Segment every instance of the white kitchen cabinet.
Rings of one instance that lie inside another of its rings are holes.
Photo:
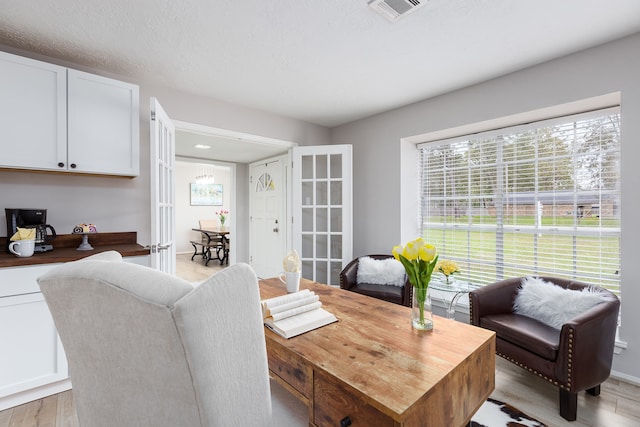
[[[71,388],[65,354],[47,305],[36,281],[37,278],[58,264],[41,264],[43,265],[26,266],[0,269],[0,342],[2,346],[0,353],[0,410],[1,410]]]
[[[44,391],[44,387],[63,382],[68,384],[61,389],[69,389],[67,361],[53,321],[45,301],[41,293],[35,293],[10,297],[0,298],[0,338],[3,349],[0,353],[0,410],[22,403],[21,397],[32,394],[26,401],[36,399],[60,391],[59,389]]]
[[[92,174],[135,176],[139,175],[139,88],[135,85],[6,53],[0,51],[0,127],[5,148],[0,159],[0,168],[39,170]]]
[[[139,175],[139,86],[75,70],[69,69],[68,74],[68,161],[70,170],[77,172],[133,176]]]
[[[2,146],[2,155],[0,155],[0,167],[27,169],[57,169],[60,157],[66,162],[67,135],[66,95],[66,68],[5,53],[0,51],[0,123]]]
[[[27,266],[0,268],[0,411],[70,389],[72,385],[69,376],[66,356],[48,307],[37,283],[37,278],[60,264],[53,263]],[[124,261],[149,266],[149,256],[124,257]]]

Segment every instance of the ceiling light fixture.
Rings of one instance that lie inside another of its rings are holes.
[[[369,6],[377,13],[381,15],[391,22],[395,22],[400,18],[415,11],[426,4],[426,0],[373,0],[369,2]]]
[[[199,175],[195,177],[196,183],[201,184],[211,184],[215,183],[213,172],[214,172],[214,169],[207,165],[202,164],[198,165]]]
[[[193,146],[194,148],[203,149],[207,149],[211,148],[211,146],[202,144],[197,144]]]
[[[200,175],[195,178],[197,184],[211,184],[215,183],[214,176],[210,175]]]

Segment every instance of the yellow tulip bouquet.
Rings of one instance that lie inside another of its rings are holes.
[[[433,324],[431,319],[425,319],[424,310],[428,287],[433,272],[437,263],[438,257],[435,246],[425,243],[421,237],[405,244],[404,246],[400,245],[393,247],[392,252],[395,258],[402,263],[408,276],[410,282],[414,288],[414,297],[417,303],[417,308],[418,314],[412,321],[413,326],[417,329],[433,329]]]
[[[442,260],[437,263],[436,267],[436,271],[441,273],[445,276],[445,280],[448,285],[450,282],[450,276],[452,276],[460,271],[458,264],[452,260]]]

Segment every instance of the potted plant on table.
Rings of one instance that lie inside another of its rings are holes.
[[[454,260],[440,260],[436,265],[436,271],[442,273],[445,277],[445,282],[448,286],[453,283],[453,275],[460,271],[458,264]]]
[[[224,227],[226,220],[229,214],[229,211],[224,209],[216,212],[216,216],[217,215],[220,222],[221,227]]]

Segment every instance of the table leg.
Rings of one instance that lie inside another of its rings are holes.
[[[194,248],[194,253],[191,258],[192,262],[194,258],[194,257],[199,254],[198,253],[198,252],[197,248],[196,243],[192,242],[191,243]]]
[[[205,262],[205,266],[207,266],[209,261],[212,259],[211,250],[210,246],[208,244],[205,251],[204,249],[204,257],[206,261]]]
[[[222,244],[220,248],[218,250],[218,258],[220,261],[220,265],[224,265],[225,261],[228,266],[228,259],[229,253],[227,248],[227,244],[228,240],[225,236],[222,236]],[[222,256],[220,256],[220,251],[222,251]]]
[[[463,292],[457,292],[453,297],[449,305],[448,314],[448,318],[453,319],[455,319],[455,308],[460,297],[466,293]]]
[[[444,297],[435,297],[442,301],[445,307],[446,314],[447,318],[451,319],[455,319],[455,311],[456,305],[461,296],[465,294],[465,292],[456,292],[450,300]]]

